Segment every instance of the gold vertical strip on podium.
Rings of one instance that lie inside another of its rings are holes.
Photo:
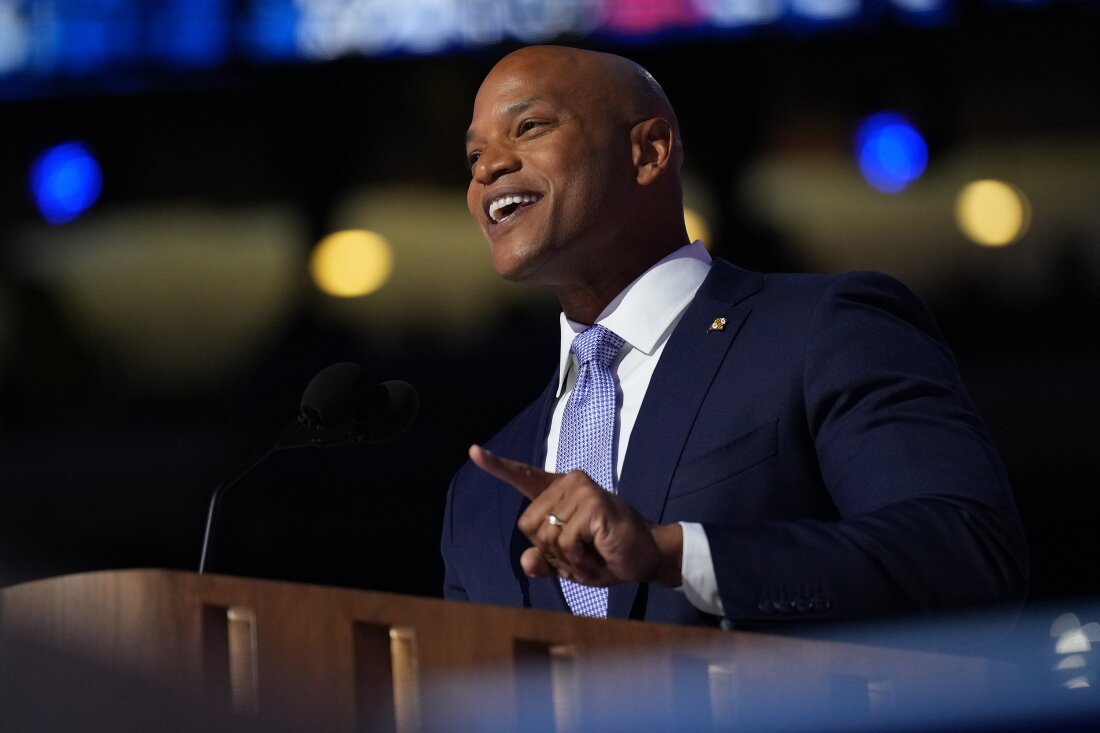
[[[420,711],[421,702],[420,698],[417,641],[415,630],[411,627],[394,626],[390,629],[393,687],[396,729],[397,733],[418,733],[422,726]]]
[[[256,618],[253,609],[242,606],[231,606],[226,610],[227,626],[229,683],[231,700],[233,710],[239,713],[254,714],[258,713],[258,663]]]
[[[574,665],[574,647],[566,644],[559,644],[548,647],[550,666],[550,680],[556,733],[576,733],[579,729],[580,718],[578,702],[579,694]]]
[[[732,727],[737,707],[735,670],[732,663],[710,663],[707,668],[708,687],[711,704],[711,716],[716,728],[723,729]]]
[[[513,645],[518,726],[521,730],[530,731],[552,730],[556,733],[574,733],[579,727],[580,714],[579,705],[580,692],[578,688],[574,664],[575,649],[569,644],[556,644],[539,641],[516,640]]]
[[[421,728],[419,677],[416,633],[412,627],[395,626],[357,622],[354,626],[354,645],[356,730],[374,733],[417,733]]]

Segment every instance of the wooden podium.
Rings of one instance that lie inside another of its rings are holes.
[[[19,649],[25,660],[48,658],[55,667],[78,666],[98,685],[99,672],[121,682],[111,688],[153,690],[184,714],[207,714],[208,730],[261,720],[259,729],[373,731],[614,730],[688,730],[760,727],[761,721],[796,721],[831,715],[868,723],[888,718],[891,710],[962,695],[981,695],[993,678],[988,660],[868,646],[627,621],[575,618],[566,614],[480,605],[357,590],[160,570],[125,570],[74,575],[23,584],[0,591],[0,629],[6,650]],[[35,706],[35,691],[9,652],[7,675],[27,688],[13,704]]]

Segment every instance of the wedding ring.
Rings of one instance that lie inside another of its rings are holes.
[[[566,522],[555,514],[552,513],[547,516],[546,520],[548,524],[558,527],[563,527]]]

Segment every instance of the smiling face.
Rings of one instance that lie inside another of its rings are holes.
[[[630,141],[631,113],[605,71],[588,53],[553,47],[531,47],[508,55],[491,71],[478,92],[465,148],[472,176],[467,195],[468,210],[480,226],[491,248],[495,268],[504,278],[533,281],[559,288],[569,288],[599,272],[600,265],[620,253],[635,174]]]

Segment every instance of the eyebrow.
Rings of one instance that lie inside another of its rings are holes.
[[[542,97],[534,96],[512,103],[503,111],[508,118],[512,118],[539,102],[542,101]],[[467,131],[465,140],[467,144],[475,137],[472,128]]]

